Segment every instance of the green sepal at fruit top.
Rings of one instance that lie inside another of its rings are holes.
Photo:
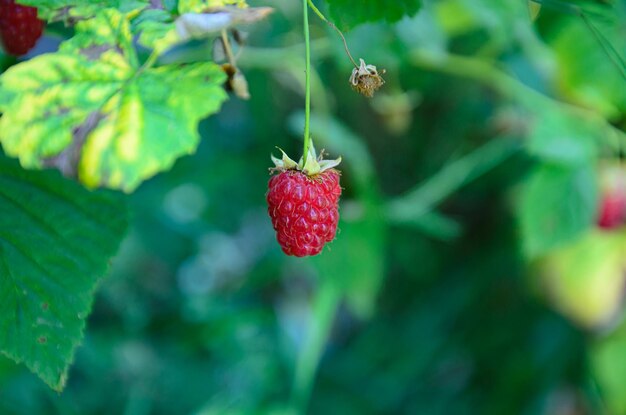
[[[340,156],[338,159],[327,160],[323,158],[323,150],[318,157],[317,153],[312,143],[309,148],[308,156],[306,159],[306,163],[302,158],[297,162],[290,158],[283,150],[279,148],[282,154],[282,158],[277,158],[273,155],[271,155],[271,159],[275,166],[272,170],[282,171],[287,170],[298,170],[309,176],[314,176],[328,170],[335,168],[341,163],[342,159]]]
[[[575,241],[543,257],[538,263],[538,282],[555,308],[577,324],[592,329],[601,328],[611,324],[619,315],[623,308],[624,292],[623,288],[626,272],[626,227],[615,231],[606,231],[594,229]]]

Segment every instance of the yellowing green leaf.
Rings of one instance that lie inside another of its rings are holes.
[[[147,0],[20,0],[19,3],[32,6],[37,7],[39,17],[51,21],[58,21],[73,20],[85,18],[90,18],[98,14],[105,8],[114,8],[126,13],[146,7],[149,1]]]
[[[574,243],[567,246],[549,255],[543,263],[544,281],[548,292],[558,309],[577,323],[589,327],[596,327],[607,323],[614,318],[622,306],[624,279],[624,273],[626,269],[626,235],[613,232],[595,230]]]
[[[67,53],[79,53],[93,61],[98,60],[106,51],[112,51],[115,53],[104,56],[117,56],[129,62],[131,66],[136,67],[138,66],[136,53],[132,44],[132,35],[129,22],[125,16],[115,9],[106,9],[99,11],[96,17],[78,22],[76,25],[76,35],[61,45],[60,50]]]
[[[226,79],[220,67],[211,63],[199,63],[180,67],[173,65],[146,71],[131,81],[103,107],[104,117],[90,135],[85,144],[79,168],[79,178],[89,186],[103,185],[131,191],[145,179],[164,169],[168,169],[179,156],[192,153],[198,145],[197,123],[209,114],[217,112],[227,96],[220,84]]]
[[[36,168],[55,163],[51,159],[59,154],[73,143],[80,145],[79,141],[84,139],[81,129],[91,113],[99,113],[102,105],[118,92],[134,72],[128,63],[114,53],[106,52],[107,58],[111,63],[90,61],[81,56],[60,53],[41,56],[13,67],[3,74],[0,80],[0,97],[7,97],[7,103],[2,103],[1,108],[3,116],[0,120],[0,140],[7,155],[19,157],[23,165],[28,168]],[[66,173],[71,173],[71,169],[67,169]]]
[[[131,191],[147,178],[171,166],[177,157],[193,152],[198,143],[197,123],[203,118],[217,111],[227,96],[221,86],[226,76],[218,65],[211,63],[200,63],[183,66],[172,65],[156,68],[140,68],[132,43],[128,19],[115,9],[101,11],[98,17],[77,24],[77,35],[62,45],[58,53],[42,55],[13,67],[0,77],[0,110],[4,113],[0,121],[0,141],[7,154],[19,158],[23,166],[30,168],[56,166],[68,175],[75,175],[90,187],[104,186]]]

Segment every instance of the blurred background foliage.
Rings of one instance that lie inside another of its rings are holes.
[[[341,233],[321,256],[305,260],[285,257],[277,245],[264,207],[270,154],[276,145],[296,155],[301,145],[304,68],[300,1],[270,0],[249,3],[276,7],[273,16],[251,29],[239,61],[250,85],[251,101],[231,99],[220,113],[201,124],[202,143],[196,155],[179,160],[172,170],[149,181],[131,196],[132,228],[99,291],[83,345],[79,350],[65,391],[57,395],[22,367],[0,359],[0,414],[299,414],[626,414],[626,327],[623,308],[626,233],[594,230],[601,166],[616,163],[623,151],[626,103],[626,2],[584,2],[497,0],[425,0],[418,14],[395,23],[360,25],[346,35],[354,55],[387,70],[385,88],[369,101],[351,91],[347,81],[352,67],[335,32],[313,15],[313,136],[318,146],[344,158]],[[190,61],[210,54],[211,44],[198,42],[173,50],[165,59]],[[41,47],[50,47],[58,42],[52,29]]]

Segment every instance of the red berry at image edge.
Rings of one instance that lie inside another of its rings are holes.
[[[597,223],[600,228],[607,229],[613,229],[623,224],[626,219],[626,192],[622,193],[606,194],[601,201],[600,211]]]
[[[619,166],[612,166],[601,170],[601,196],[598,214],[597,223],[598,227],[606,230],[610,230],[621,227],[626,221],[626,168]]]
[[[41,37],[44,25],[43,21],[37,18],[37,8],[15,4],[15,0],[0,0],[0,37],[4,50],[9,54],[16,56],[24,55],[33,48],[39,38]]]
[[[277,236],[277,240],[285,254],[299,257],[315,255],[319,254],[327,242],[331,242],[335,237],[339,218],[338,203],[341,194],[340,177],[338,170],[330,169],[315,175],[309,176],[299,170],[285,170],[271,177],[267,194],[268,210]]]

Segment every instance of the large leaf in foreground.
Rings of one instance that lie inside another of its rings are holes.
[[[0,155],[0,351],[18,362],[23,362],[55,390],[62,389],[77,346],[81,341],[86,318],[90,311],[94,292],[98,279],[105,274],[109,258],[115,253],[125,230],[127,221],[124,200],[120,195],[107,191],[91,192],[51,171],[25,171],[16,162]]]

